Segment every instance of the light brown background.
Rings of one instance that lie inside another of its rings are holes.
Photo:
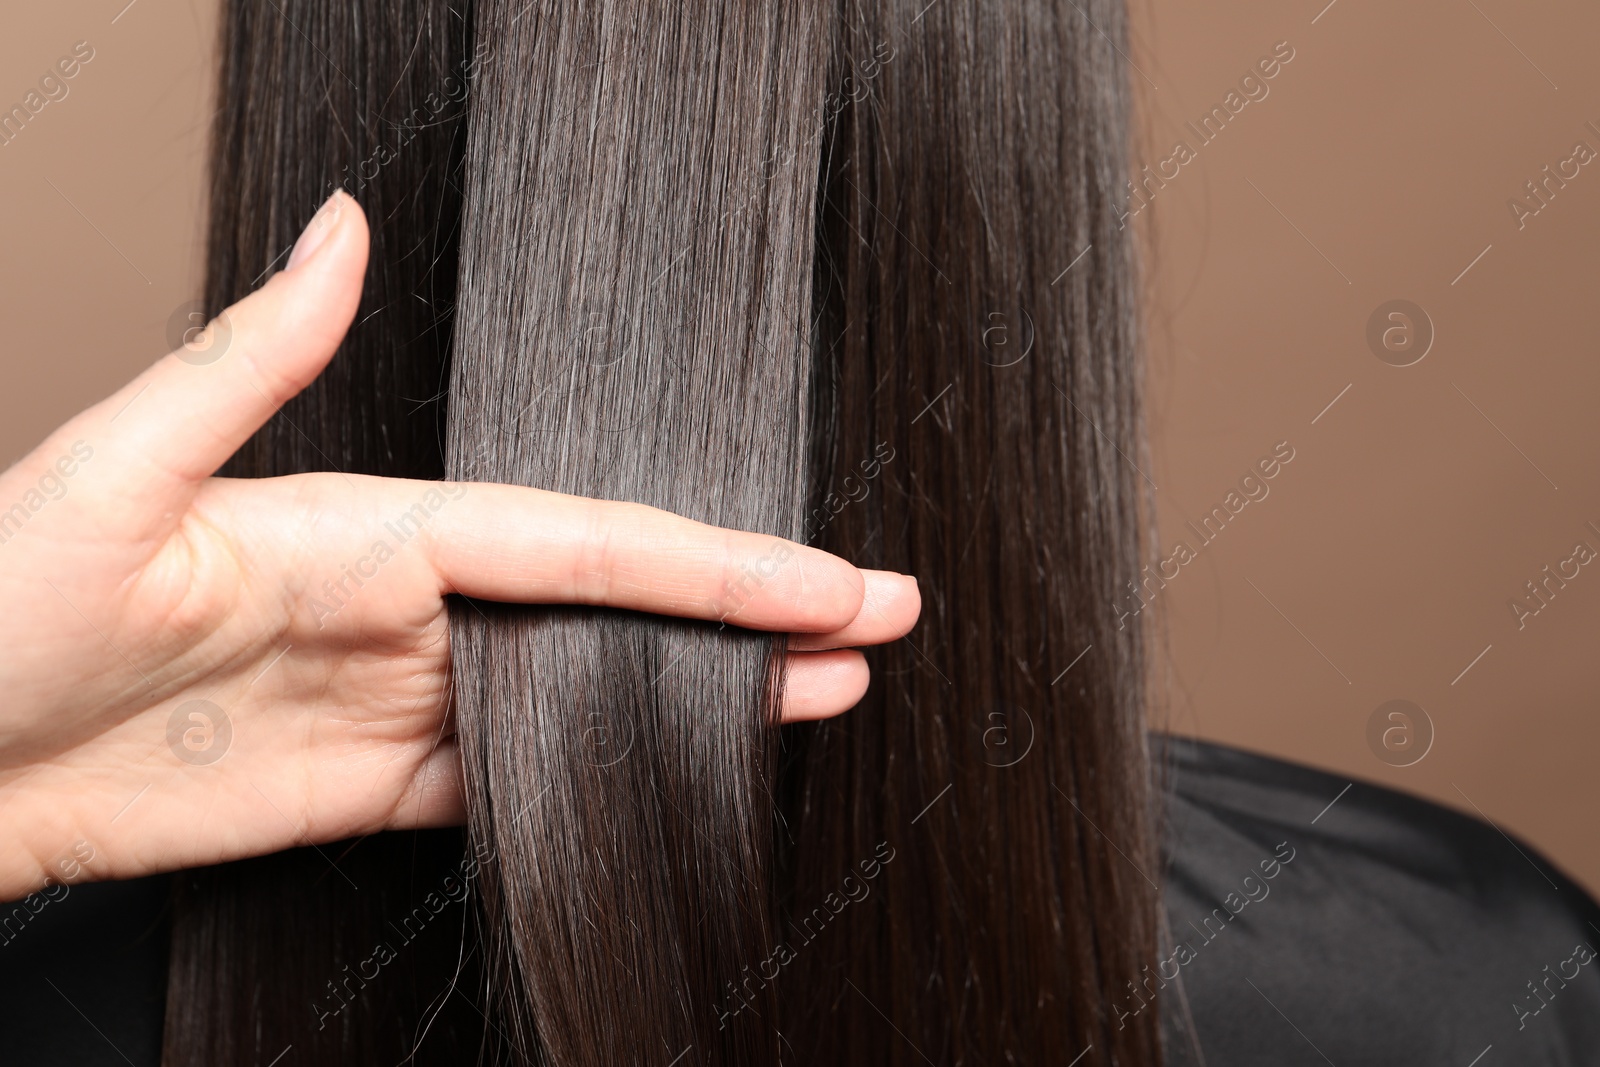
[[[1600,889],[1596,703],[1600,674],[1600,566],[1588,567],[1520,631],[1506,602],[1583,540],[1599,551],[1600,459],[1594,324],[1600,206],[1600,161],[1585,168],[1520,232],[1506,202],[1581,139],[1600,150],[1600,66],[1593,61],[1600,11],[1574,1],[1537,5],[1519,0],[1334,0],[1136,1],[1134,61],[1147,124],[1139,161],[1153,163],[1215,104],[1280,40],[1296,55],[1134,222],[1149,242],[1152,453],[1141,465],[1155,487],[1164,550],[1282,440],[1297,456],[1158,597],[1170,655],[1168,723],[1174,728],[1421,793],[1526,836],[1592,889]],[[0,461],[11,462],[54,426],[165,351],[169,315],[198,291],[203,160],[215,10],[211,0],[97,0],[83,5],[13,5],[0,40],[0,101],[9,106],[80,39],[97,50],[63,101],[51,104],[0,156],[7,254],[0,266],[0,340],[9,355],[0,407]],[[1437,338],[1421,363],[1400,369],[1377,360],[1364,338],[1372,309],[1394,297],[1414,300],[1431,315]],[[1366,720],[1390,698],[1415,700],[1431,718],[1436,740],[1421,763],[1394,769],[1368,748]]]

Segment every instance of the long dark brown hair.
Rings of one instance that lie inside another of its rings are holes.
[[[212,311],[240,297],[271,268],[325,194],[340,183],[366,208],[375,245],[358,323],[328,372],[242,451],[228,473],[259,476],[323,469],[517,483],[660,506],[706,521],[818,544],[857,563],[918,575],[925,609],[910,637],[869,653],[875,681],[861,706],[835,721],[777,728],[785,641],[728,627],[590,610],[452,603],[453,712],[470,809],[467,830],[384,835],[185,874],[179,880],[165,1044],[167,1064],[481,1062],[524,1064],[1154,1064],[1161,1058],[1155,1014],[1113,1015],[1156,951],[1158,902],[1139,632],[1108,607],[1139,567],[1137,308],[1130,236],[1118,223],[1128,129],[1122,0],[875,0],[871,3],[284,0],[266,6],[228,2],[214,150],[207,300]],[[443,884],[471,887],[435,910]]]

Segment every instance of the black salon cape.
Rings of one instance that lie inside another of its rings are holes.
[[[1171,740],[1163,753],[1176,778],[1168,806],[1170,859],[1166,890],[1169,942],[1189,946],[1178,961],[1169,953],[1152,969],[1151,988],[1175,972],[1178,981],[1158,990],[1170,1067],[1374,1067],[1474,1067],[1600,1065],[1600,910],[1590,897],[1523,843],[1480,821],[1384,788],[1217,746]],[[1138,1010],[1139,1001],[1126,990],[1112,1010]]]
[[[1170,1067],[1388,1067],[1600,1064],[1600,908],[1531,849],[1484,823],[1389,790],[1226,748],[1171,740],[1159,747],[1172,778],[1168,801],[1167,946],[1149,966],[1143,987],[1107,992],[1111,1019],[1132,1018],[1154,999],[1164,1019]],[[158,1065],[166,967],[166,879],[73,886],[66,898],[47,904],[0,944],[0,1063],[6,1067]]]

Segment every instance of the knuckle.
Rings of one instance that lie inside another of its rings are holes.
[[[615,508],[598,506],[588,509],[586,524],[577,559],[574,582],[580,601],[599,603],[607,600],[612,589],[614,573],[618,564],[619,546],[616,537],[616,527],[629,505],[622,505]]]

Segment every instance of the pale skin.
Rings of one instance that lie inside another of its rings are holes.
[[[248,481],[212,475],[274,411],[322,372],[354,317],[368,253],[368,225],[353,199],[338,193],[312,222],[286,269],[225,313],[231,333],[222,357],[201,365],[174,352],[110,398],[76,416],[1,476],[0,526],[0,901],[19,897],[52,881],[120,878],[219,862],[384,830],[455,824],[465,817],[458,754],[449,717],[447,593],[510,602],[609,606],[794,634],[781,715],[789,722],[845,712],[866,692],[869,670],[855,647],[893,641],[909,632],[921,607],[915,581],[769,536],[714,528],[651,508],[487,483],[436,484],[333,473]],[[332,610],[325,589],[383,539],[396,550]],[[176,709],[198,699],[221,711],[231,735],[219,759],[205,720],[180,718],[178,742],[169,731]],[[425,500],[446,500],[403,546],[384,528]],[[751,569],[770,574],[762,583],[733,584]]]

